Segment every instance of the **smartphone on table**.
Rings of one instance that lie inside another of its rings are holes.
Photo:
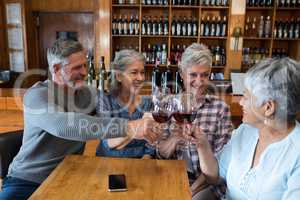
[[[113,192],[118,192],[127,191],[126,178],[124,174],[110,174],[108,180],[108,191]]]

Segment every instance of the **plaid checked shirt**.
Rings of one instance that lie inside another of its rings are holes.
[[[198,125],[207,136],[208,140],[215,155],[219,152],[228,141],[230,139],[231,133],[233,129],[233,125],[231,121],[231,116],[229,108],[226,103],[214,96],[206,95],[203,102],[199,107],[196,118],[194,124]],[[192,144],[186,145],[188,144],[184,141],[177,144],[175,152],[172,158],[180,160],[185,160],[188,168],[189,179],[190,185],[194,182],[201,173],[201,172],[198,154],[196,146]],[[214,187],[213,192],[219,197],[224,196],[226,189],[226,185],[222,185],[219,187]]]

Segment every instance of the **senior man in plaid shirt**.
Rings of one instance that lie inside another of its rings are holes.
[[[228,141],[233,128],[230,115],[230,111],[226,103],[214,96],[208,94],[207,91],[212,64],[212,58],[209,49],[203,45],[194,43],[187,48],[183,54],[181,62],[179,66],[183,80],[185,90],[196,95],[198,106],[197,116],[194,122],[196,126],[200,127],[204,134],[206,134],[214,153],[218,153]],[[157,146],[157,157],[165,159],[177,159],[186,161],[189,179],[193,196],[193,200],[216,199],[220,199],[225,193],[226,189],[226,185],[222,183],[219,187],[211,186],[205,188],[205,178],[201,173],[200,166],[201,158],[198,157],[198,152],[196,146],[192,144],[187,145],[187,143],[182,133],[183,132],[182,128],[170,129],[170,136],[166,139],[159,142]]]

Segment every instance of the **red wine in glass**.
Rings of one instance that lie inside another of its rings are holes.
[[[176,112],[172,114],[174,115],[173,116],[176,121],[181,124],[185,123],[189,123],[190,124],[195,120],[197,113],[195,112],[186,113],[184,112]]]
[[[161,111],[159,112],[153,112],[152,115],[155,121],[159,123],[165,123],[169,121],[171,117],[172,116],[167,113]]]

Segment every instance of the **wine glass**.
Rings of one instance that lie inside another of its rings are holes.
[[[159,126],[160,131],[167,128],[167,124],[170,120],[172,116],[173,107],[172,104],[172,96],[170,95],[165,95],[158,90],[152,94],[152,104],[153,102],[152,116],[154,120],[162,125],[163,126]]]
[[[181,125],[184,125],[184,129],[186,124],[192,125],[197,115],[197,108],[196,97],[192,93],[188,93],[187,92],[179,94],[174,98],[174,109],[173,116],[177,123]],[[189,139],[188,141],[185,142],[185,147],[187,148],[189,156],[190,156],[190,147],[191,143]]]

